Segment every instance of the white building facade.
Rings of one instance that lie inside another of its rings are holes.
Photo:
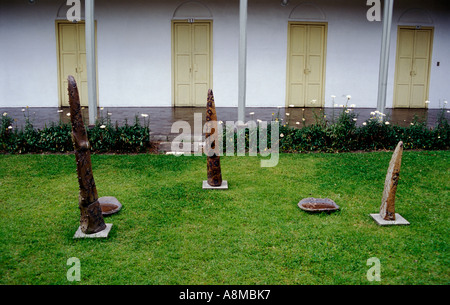
[[[103,107],[140,107],[203,106],[206,101],[207,89],[213,88],[217,107],[238,107],[239,0],[199,0],[191,1],[169,0],[95,0],[95,9],[98,106]],[[270,107],[294,105],[298,107],[333,107],[334,103],[345,104],[347,95],[352,95],[351,103],[360,108],[377,108],[382,22],[368,20],[368,10],[375,9],[376,1],[356,0],[290,0],[284,7],[279,0],[248,0],[246,105],[250,107]],[[84,22],[73,23],[67,20],[67,11],[72,7],[64,1],[40,0],[1,0],[0,5],[0,107],[60,107],[66,105],[65,97],[67,90],[64,83],[68,73],[75,75],[81,91],[85,88]],[[450,6],[447,0],[395,0],[391,32],[386,108],[440,108],[450,96]]]

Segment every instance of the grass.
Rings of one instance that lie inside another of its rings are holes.
[[[410,222],[411,226],[379,227],[368,215],[378,212],[387,168],[392,152],[329,154],[282,154],[277,167],[261,169],[259,157],[221,157],[222,175],[229,183],[229,191],[202,191],[201,185],[206,176],[206,157],[180,157],[161,155],[92,155],[93,169],[99,196],[116,196],[124,207],[119,213],[104,219],[113,225],[109,238],[101,240],[76,240],[72,238],[79,225],[78,190],[74,155],[0,155],[0,284],[275,284],[450,284],[449,237],[449,151],[404,151],[398,191],[395,210]],[[311,214],[301,211],[296,204],[302,199],[310,196],[331,198],[341,207],[340,211],[330,214]],[[67,259],[77,256],[81,263],[81,282],[67,282]],[[368,270],[367,259],[378,257],[381,263],[381,282],[368,282],[366,275]]]

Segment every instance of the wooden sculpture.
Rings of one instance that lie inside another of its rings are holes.
[[[382,199],[382,203],[380,209],[380,216],[385,220],[396,220],[395,205],[395,196],[399,179],[400,170],[403,150],[403,143],[404,142],[400,141],[397,146],[391,158],[386,177],[385,182]]]
[[[205,146],[205,153],[207,156],[207,183],[213,187],[217,187],[222,185],[222,178],[220,164],[220,159],[218,147],[217,143],[218,139],[217,130],[217,116],[214,99],[213,93],[211,89],[208,90],[206,113],[206,123],[208,126],[207,132],[205,134],[206,141]]]
[[[77,171],[80,193],[79,197],[80,219],[80,227],[82,232],[86,234],[91,234],[99,232],[105,229],[106,225],[103,218],[92,170],[90,151],[90,147],[83,121],[78,90],[76,82],[73,76],[68,76],[68,88],[70,111],[70,115],[72,127],[72,139],[75,152],[77,167]]]

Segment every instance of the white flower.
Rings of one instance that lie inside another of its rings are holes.
[[[4,111],[3,116],[6,116],[8,114],[5,112]]]
[[[104,110],[104,107],[101,107],[100,110]]]
[[[290,114],[291,113],[286,113],[286,116],[289,116]]]
[[[349,113],[350,111],[348,109],[344,112],[346,113]]]
[[[346,97],[349,101],[351,99],[351,95],[347,95]]]
[[[353,121],[357,121],[357,118],[353,118]]]
[[[446,99],[443,103],[446,104],[448,103]]]
[[[256,114],[253,112],[248,113],[251,115],[252,115]]]
[[[341,104],[338,106],[343,108],[344,106],[345,105]]]
[[[103,129],[107,127],[105,125],[101,125],[100,128]]]
[[[295,105],[289,105],[289,107],[295,107]]]
[[[63,110],[59,110],[56,112],[61,113],[63,112]],[[24,111],[24,110],[25,109],[21,110]]]
[[[410,125],[413,126],[415,124],[411,122]]]
[[[263,121],[259,119],[258,120],[257,118],[257,122],[260,123]]]
[[[450,113],[450,110],[447,110],[447,113]]]
[[[20,110],[23,112],[26,110],[24,108]]]
[[[65,114],[68,116],[70,116],[70,113]]]
[[[368,124],[365,122],[363,122],[362,125],[366,126]]]
[[[391,123],[387,121],[386,120],[385,125],[389,125]]]
[[[12,129],[14,127],[10,126],[9,125],[8,129]]]
[[[281,138],[285,136],[284,135],[282,132],[280,135]]]
[[[302,121],[305,121],[307,119],[303,118],[302,117]]]
[[[113,114],[111,113],[107,113],[108,116],[111,116]]]
[[[355,104],[351,104],[350,106],[351,108],[355,108],[357,106]]]
[[[148,114],[141,114],[141,116],[145,118],[146,117],[148,117]],[[108,115],[110,115],[109,113]]]
[[[442,137],[439,136],[436,138],[440,139]]]
[[[301,122],[296,122],[297,125],[301,124],[299,123]]]
[[[222,124],[223,124],[223,121],[220,121],[217,123]]]
[[[424,104],[429,104],[431,102],[428,100],[424,102],[426,103]]]

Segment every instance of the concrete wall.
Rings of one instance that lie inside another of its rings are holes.
[[[0,1],[0,39],[1,43],[0,52],[0,107],[14,107],[33,106],[37,107],[58,106],[58,98],[56,48],[55,27],[55,19],[58,7],[54,1],[40,1],[39,4],[30,5],[25,1]]]
[[[171,41],[171,19],[181,0],[150,1],[138,0],[96,0],[95,14],[97,22],[99,106],[172,106]],[[38,0],[36,4],[30,6],[26,0],[1,0],[0,5],[0,57],[0,107],[58,107],[58,92],[55,21],[59,7],[67,1]],[[325,87],[325,106],[332,106],[331,95],[335,95],[337,104],[345,103],[345,95],[352,95],[352,102],[358,107],[376,108],[382,22],[368,22],[366,18],[367,6],[364,0],[310,0],[324,15],[320,21],[328,23]],[[288,6],[282,7],[279,0],[249,0],[248,23],[247,106],[284,106],[286,97],[287,22],[300,20],[289,17],[296,6],[307,1],[291,1]],[[442,102],[450,97],[450,87],[447,83],[447,76],[450,71],[450,17],[449,6],[446,1],[395,0],[391,42],[387,108],[392,106],[394,83],[397,28],[405,11],[414,8],[421,9],[431,20],[431,24],[421,24],[435,27],[430,86],[430,108],[438,108]],[[239,0],[199,0],[209,8],[213,16],[213,86],[217,106],[237,106],[238,84]],[[409,20],[407,25],[419,25],[423,20],[419,13],[418,20]]]

